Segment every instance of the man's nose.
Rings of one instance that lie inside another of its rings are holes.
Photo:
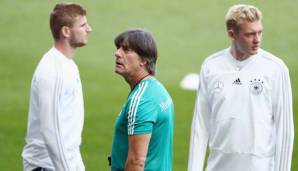
[[[262,35],[260,34],[256,34],[254,37],[254,43],[260,43],[261,41]]]
[[[114,54],[116,58],[119,58],[120,56],[120,48],[117,48]]]
[[[88,24],[87,25],[87,32],[91,32],[92,30],[91,26]]]

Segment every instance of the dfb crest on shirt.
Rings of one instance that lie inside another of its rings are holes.
[[[263,90],[263,84],[264,82],[260,79],[256,79],[256,78],[252,80],[250,80],[250,91],[255,95],[259,95]]]

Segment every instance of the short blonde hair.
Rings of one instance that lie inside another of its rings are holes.
[[[234,5],[231,7],[229,9],[225,17],[225,19],[227,30],[231,30],[231,29],[238,33],[239,30],[239,26],[245,21],[253,22],[258,21],[260,21],[262,18],[262,14],[260,10],[254,6],[250,5],[242,4],[237,4],[239,5]]]

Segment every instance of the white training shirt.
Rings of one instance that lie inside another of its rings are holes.
[[[56,49],[53,47],[42,58],[37,67],[32,80],[31,91],[30,104],[26,142],[22,155],[24,159],[24,168],[26,171],[38,166],[57,171],[81,171],[85,170],[81,157],[79,147],[81,143],[81,136],[84,118],[84,112],[82,90],[80,78],[78,69],[73,60],[68,58]]]
[[[256,54],[243,61],[238,61],[230,54],[230,48],[229,48],[208,57],[203,64],[200,73],[200,81],[198,93],[196,101],[192,124],[188,167],[188,171],[202,171],[206,152],[207,144],[209,144],[210,153],[207,163],[206,171],[290,171],[294,136],[291,86],[287,67],[280,59],[262,49]]]

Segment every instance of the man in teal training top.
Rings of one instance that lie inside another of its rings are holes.
[[[174,122],[174,106],[171,98],[164,86],[154,77],[155,71],[155,66],[157,58],[157,50],[155,42],[151,34],[141,29],[133,29],[121,33],[116,37],[114,42],[116,47],[115,58],[115,72],[123,76],[126,81],[130,86],[131,90],[129,95],[116,120],[114,138],[112,147],[111,166],[111,171],[144,171],[172,171],[172,165],[173,132]]]

